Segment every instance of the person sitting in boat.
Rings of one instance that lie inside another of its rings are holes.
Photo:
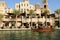
[[[38,29],[43,29],[43,27],[39,25],[38,24]]]
[[[54,26],[49,27],[52,29],[53,27]]]

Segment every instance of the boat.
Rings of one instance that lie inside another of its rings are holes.
[[[52,28],[30,28],[34,31],[41,32],[51,32],[55,30]]]

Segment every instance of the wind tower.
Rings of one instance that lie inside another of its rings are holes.
[[[29,0],[23,0],[27,3],[29,3]]]
[[[36,2],[35,9],[40,9],[40,5],[41,4],[37,3]]]
[[[48,8],[48,0],[42,0],[43,4],[43,8]]]
[[[51,12],[48,6],[48,0],[42,0],[43,5],[43,9],[46,10],[46,9],[49,10],[49,15]]]

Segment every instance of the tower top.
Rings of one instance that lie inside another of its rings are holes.
[[[26,0],[24,1],[28,1],[30,0]]]
[[[48,0],[42,0],[43,6],[43,8],[48,8]]]
[[[36,3],[36,5],[40,5],[40,3]]]
[[[40,9],[40,4],[38,3],[36,3],[35,7],[36,9]]]
[[[44,5],[48,5],[48,0],[42,0],[42,2]]]
[[[29,3],[29,0],[23,0],[27,3]]]

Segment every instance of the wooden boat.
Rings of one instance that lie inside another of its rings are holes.
[[[34,31],[41,32],[51,32],[55,30],[52,28],[40,28],[42,29],[36,28],[30,28]]]

